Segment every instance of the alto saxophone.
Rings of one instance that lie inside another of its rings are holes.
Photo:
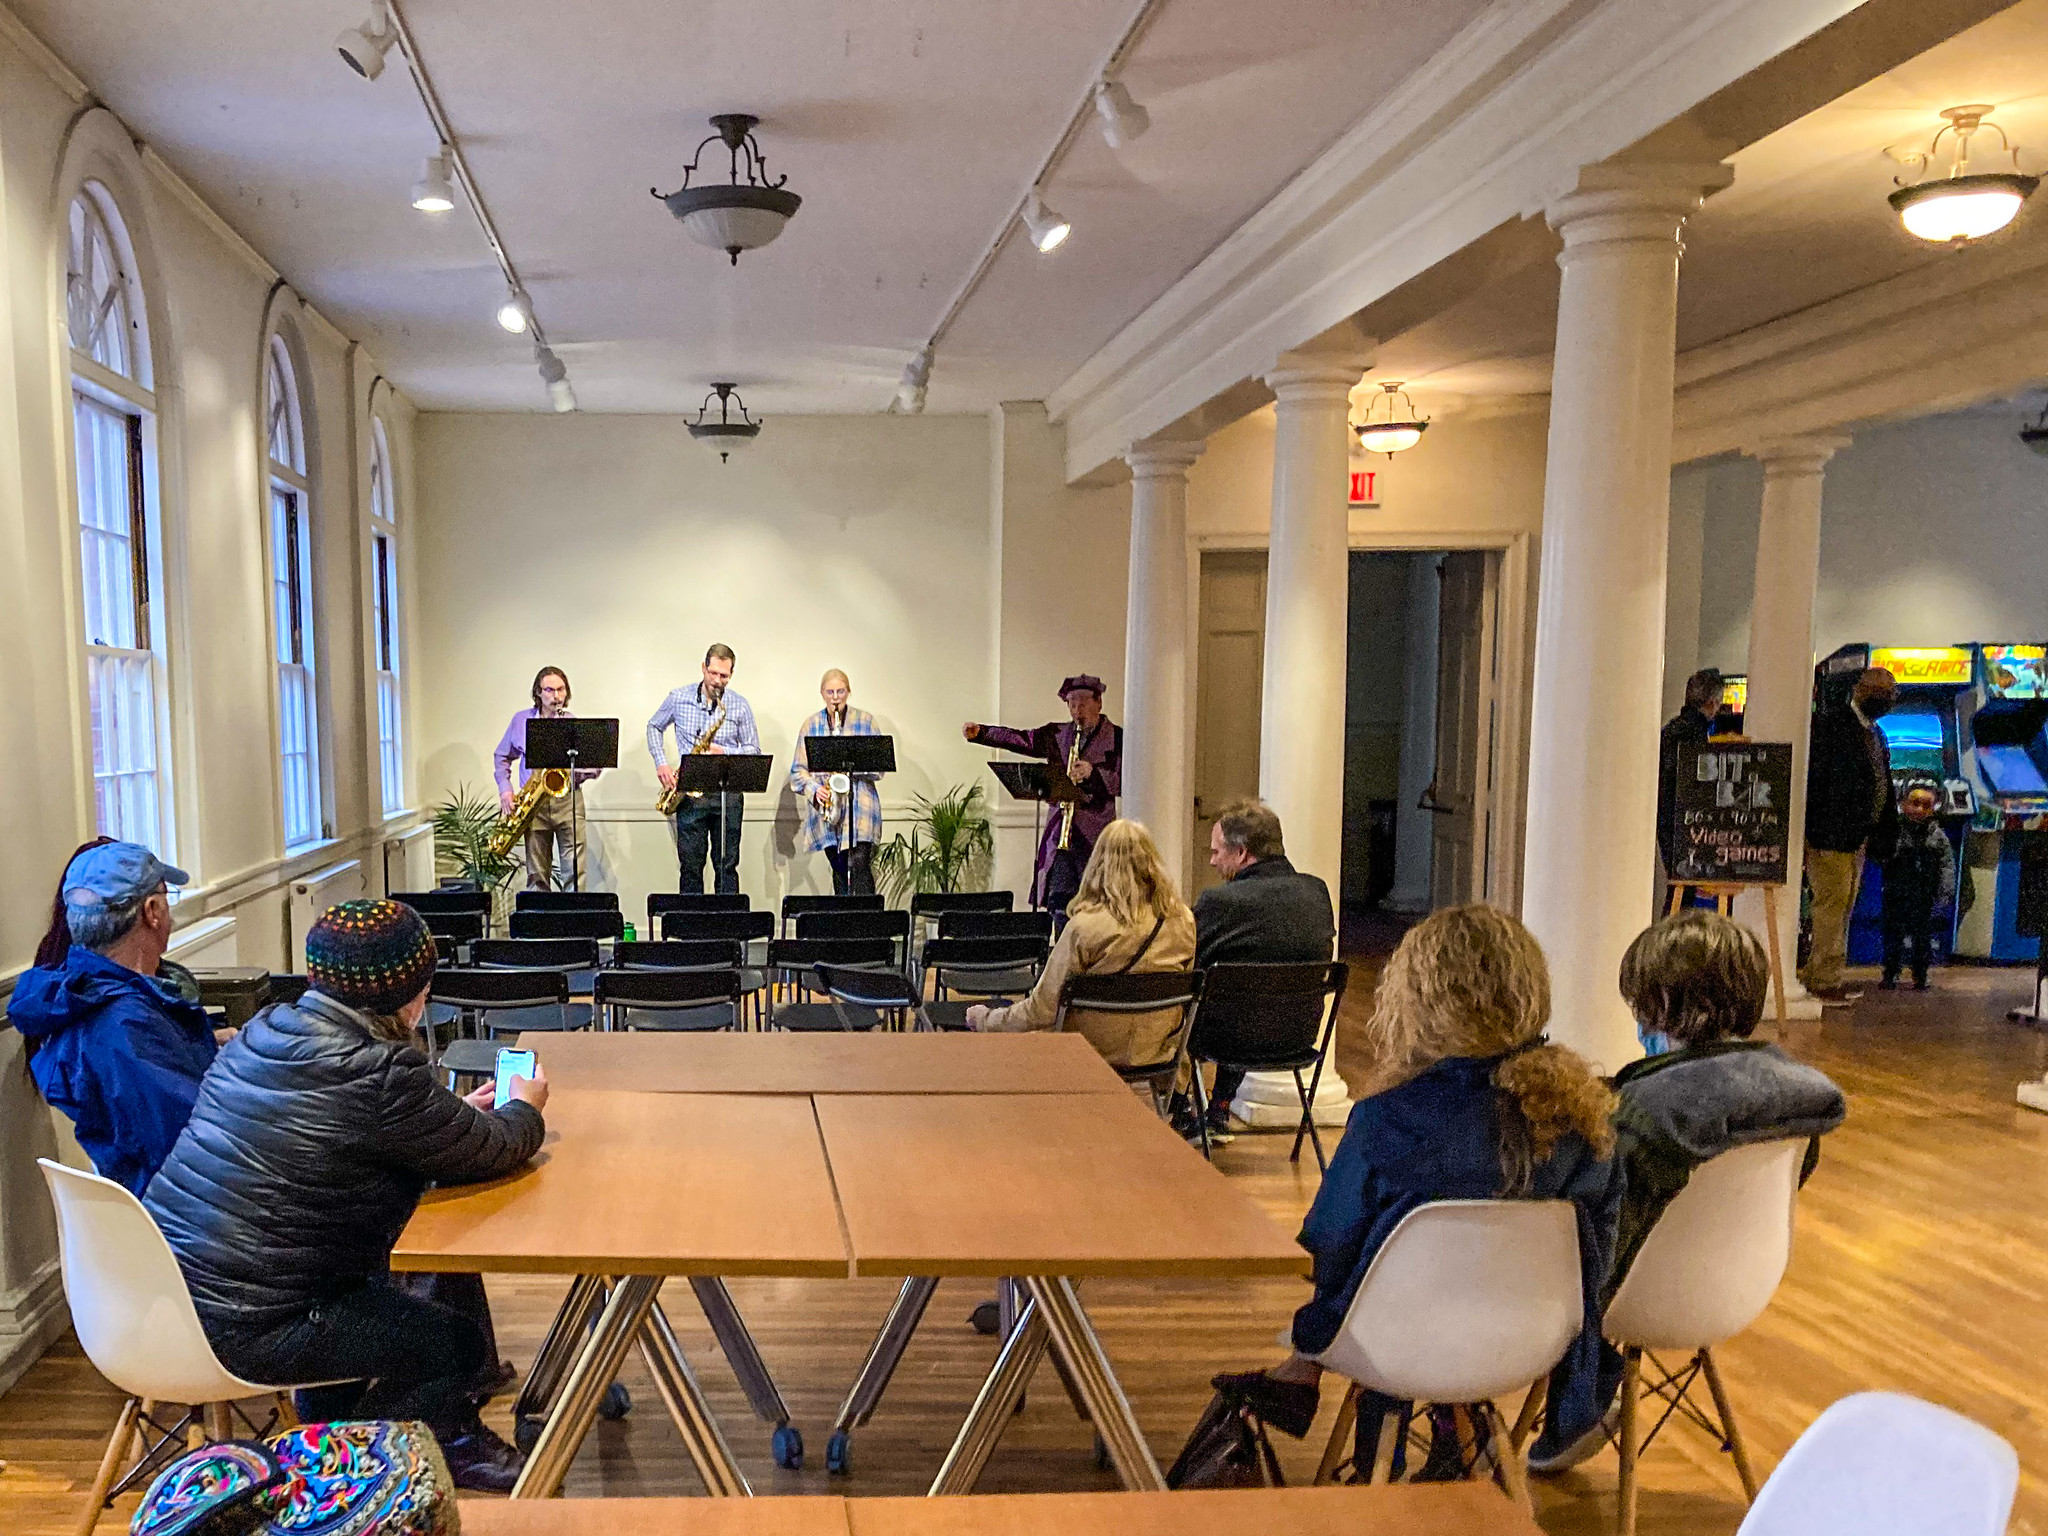
[[[714,710],[704,729],[691,747],[689,755],[703,755],[725,718],[725,702],[721,691]],[[673,815],[681,808],[685,800],[702,799],[703,791],[684,791],[679,784],[662,792],[657,801],[657,812],[662,815]]]
[[[571,787],[570,775],[566,769],[550,768],[531,775],[517,793],[510,811],[499,820],[487,840],[487,850],[494,857],[503,857],[522,837],[543,800],[568,793]]]

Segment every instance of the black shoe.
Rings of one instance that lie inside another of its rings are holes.
[[[509,1494],[526,1464],[526,1456],[479,1421],[468,1432],[441,1441],[441,1448],[455,1486],[465,1490]]]
[[[498,1360],[494,1365],[485,1369],[472,1390],[471,1397],[480,1405],[503,1392],[518,1381],[518,1369],[508,1360]]]
[[[1913,991],[1922,992],[1930,990],[1930,984],[1926,975],[1915,976],[1913,983]]]
[[[1897,978],[1893,976],[1885,976],[1880,980],[1879,985],[1880,990],[1891,991],[1897,989]]]
[[[1276,1379],[1263,1371],[1242,1373],[1223,1373],[1212,1378],[1212,1384],[1218,1391],[1232,1395],[1249,1406],[1267,1426],[1297,1439],[1304,1438],[1313,1424],[1321,1392],[1317,1384],[1287,1382]]]
[[[1000,1307],[996,1300],[990,1299],[976,1304],[969,1316],[969,1323],[978,1334],[992,1337],[998,1330],[1000,1322]]]
[[[1201,1119],[1184,1103],[1172,1113],[1169,1124],[1174,1133],[1186,1141],[1199,1147],[1202,1142]]]
[[[1212,1109],[1207,1117],[1207,1126],[1208,1138],[1212,1144],[1223,1144],[1234,1140],[1237,1133],[1232,1128],[1230,1116],[1227,1109]]]

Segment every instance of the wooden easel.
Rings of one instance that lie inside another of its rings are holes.
[[[1754,886],[1736,883],[1673,883],[1668,900],[1666,917],[1680,912],[1686,891],[1695,891],[1713,899],[1716,911],[1733,918],[1733,902],[1742,891],[1760,889],[1763,899],[1775,1009],[1776,1022],[1782,1030],[1787,1021],[1786,994],[1778,922],[1777,900],[1779,887],[1773,884]]]

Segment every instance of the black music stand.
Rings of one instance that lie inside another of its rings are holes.
[[[1044,833],[1045,805],[1078,802],[1083,796],[1059,763],[1047,761],[990,760],[988,766],[1013,799],[1034,802],[1033,880],[1031,905],[1035,910],[1042,905],[1042,880],[1037,866]]]
[[[897,770],[892,736],[880,735],[843,735],[821,734],[804,737],[807,770],[813,774],[878,775]],[[850,788],[839,806],[841,849],[849,848],[852,795]]]
[[[571,827],[570,890],[580,890],[582,847],[575,776],[578,771],[616,769],[620,720],[614,718],[533,717],[528,720],[523,758],[529,772],[553,769],[568,770],[571,782]]]
[[[761,793],[767,790],[772,758],[769,754],[706,753],[685,753],[676,764],[676,785],[685,792],[701,795],[717,792],[720,811],[714,843],[714,871],[725,850],[725,830],[727,798],[730,793]]]

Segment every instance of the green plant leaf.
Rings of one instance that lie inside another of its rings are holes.
[[[981,785],[956,785],[937,798],[915,796],[915,811],[909,834],[900,832],[875,850],[874,866],[879,884],[888,898],[899,903],[913,893],[952,892],[984,885],[993,859],[994,840]]]

